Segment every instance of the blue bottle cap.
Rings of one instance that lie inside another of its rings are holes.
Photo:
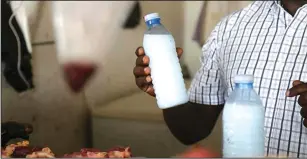
[[[253,83],[254,82],[254,78],[253,75],[239,75],[235,76],[235,81],[234,79],[235,83]]]
[[[150,20],[160,18],[159,14],[157,13],[151,13],[144,16],[145,23],[146,22]]]

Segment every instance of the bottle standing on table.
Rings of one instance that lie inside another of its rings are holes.
[[[149,66],[151,70],[151,76],[154,90],[156,95],[157,103],[159,108],[164,109],[176,106],[182,104],[187,103],[189,99],[187,93],[184,82],[183,75],[181,71],[181,67],[177,55],[175,42],[173,37],[161,23],[158,13],[153,13],[145,16],[144,18],[147,26],[147,30],[144,35],[143,44],[145,54],[149,57],[150,61]]]
[[[253,87],[253,75],[239,75],[235,77],[235,88],[226,101],[223,112],[223,156],[228,158],[233,157],[264,157],[265,144],[264,143],[265,138],[264,125],[264,119],[265,115],[263,106],[260,98],[254,90]]]

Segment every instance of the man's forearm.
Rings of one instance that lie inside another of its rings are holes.
[[[163,111],[164,119],[167,125],[174,136],[181,142],[186,145],[190,145],[195,143],[209,136],[214,127],[219,115],[223,108],[223,105],[204,105],[192,103],[191,102],[176,107],[165,109]]]

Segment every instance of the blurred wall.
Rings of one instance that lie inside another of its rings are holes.
[[[33,42],[33,68],[35,89],[22,94],[18,94],[9,87],[2,88],[2,121],[15,120],[22,122],[32,123],[35,129],[30,142],[35,145],[48,145],[57,153],[61,154],[65,152],[75,151],[86,145],[87,136],[89,131],[88,124],[89,126],[88,116],[89,112],[88,107],[99,105],[132,93],[138,91],[135,85],[132,70],[135,63],[135,49],[142,44],[143,34],[146,28],[143,19],[137,28],[125,31],[118,39],[117,44],[112,53],[106,58],[101,60],[104,66],[93,80],[90,82],[85,91],[79,94],[72,94],[68,89],[63,80],[56,58],[56,51],[54,45],[53,31],[51,25],[50,2],[44,1],[43,8],[38,18],[38,23],[32,26]],[[142,15],[152,12],[157,12],[161,15],[164,25],[171,30],[179,46],[183,44],[183,2],[169,2],[167,1],[161,2],[141,1]]]

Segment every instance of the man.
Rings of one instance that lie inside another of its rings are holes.
[[[257,1],[243,9],[232,14],[226,17],[218,23],[202,50],[201,63],[201,67],[196,74],[189,90],[190,102],[176,107],[163,110],[164,117],[165,121],[173,135],[184,144],[188,145],[193,144],[207,137],[211,132],[223,107],[228,94],[233,90],[233,79],[236,74],[253,74],[255,78],[254,85],[256,90],[261,98],[265,108],[265,128],[266,132],[265,143],[266,155],[273,156],[307,157],[307,83],[303,83],[307,81],[307,6],[305,0],[284,0],[280,1]],[[136,66],[134,69],[134,73],[137,86],[150,95],[155,96],[151,81],[149,63],[150,59],[144,55],[144,51],[141,47],[136,50],[137,57]],[[182,54],[183,50],[178,47],[177,51],[179,58]]]

